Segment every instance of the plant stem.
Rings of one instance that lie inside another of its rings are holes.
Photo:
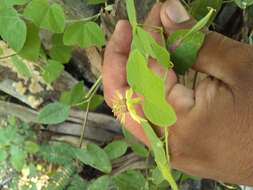
[[[98,88],[102,82],[102,76],[100,75],[96,82],[94,84],[89,91],[85,97],[86,98],[90,98],[90,96],[94,93],[92,92],[97,91]]]
[[[12,54],[6,56],[0,57],[0,60],[9,58],[14,56],[18,54],[16,53]]]
[[[90,101],[88,101],[85,113],[84,114],[84,118],[82,126],[82,130],[79,144],[79,148],[82,148],[82,146],[84,139],[86,125],[88,117],[90,104]]]
[[[170,162],[169,149],[169,145],[168,141],[169,135],[169,131],[168,127],[166,127],[164,128],[165,136],[165,149],[168,162]]]
[[[85,97],[85,103],[87,102],[87,105],[86,110],[84,114],[84,118],[82,126],[82,130],[80,138],[79,147],[81,148],[83,143],[85,132],[86,125],[88,117],[90,105],[90,102],[93,97],[96,93],[98,89],[99,88],[102,81],[102,76],[100,76],[91,88]],[[76,104],[76,106],[81,105],[84,103],[83,101],[82,103]]]
[[[89,101],[90,101],[97,91],[100,86],[102,82],[102,76],[100,76],[94,84],[89,91],[85,96],[83,101],[73,105],[75,107],[83,105],[83,104],[88,102]]]
[[[78,22],[87,22],[92,20],[96,20],[101,16],[101,12],[99,12],[99,13],[90,17],[88,17],[80,19],[67,20],[66,23],[69,24],[75,23]]]

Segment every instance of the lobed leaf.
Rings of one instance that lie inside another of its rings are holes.
[[[51,4],[48,3],[48,0],[32,0],[26,7],[24,11],[24,16],[31,20],[31,21],[39,27],[43,28],[55,33],[61,33],[64,31],[65,25],[65,17],[64,12],[61,6],[60,5],[55,3]]]
[[[50,84],[51,83],[53,82],[60,76],[64,69],[64,67],[61,63],[57,62],[59,61],[49,60],[47,64],[43,66],[42,76],[45,81]]]
[[[28,35],[27,35],[25,43],[23,47],[19,53],[20,56],[26,59],[33,61],[37,61],[40,53],[41,41],[39,35],[39,28],[38,28],[33,24],[32,23],[28,23],[27,26],[27,31]]]
[[[134,91],[139,93],[144,96],[144,112],[146,117],[153,123],[158,126],[164,127],[168,127],[176,122],[176,115],[173,109],[167,102],[165,99],[165,89],[163,80],[149,69],[147,65],[147,59],[137,50],[133,50],[130,54],[129,59],[127,65],[127,79],[129,84],[133,89]]]
[[[65,46],[63,42],[63,35],[61,34],[55,34],[52,38],[52,48],[50,48],[49,53],[50,57],[54,60],[59,61],[61,63],[68,63],[71,57],[72,47],[68,46]]]
[[[27,32],[27,28],[25,22],[21,19],[20,19],[16,10],[12,7],[1,6],[0,9],[0,36],[1,36],[3,40],[7,42],[9,46],[17,52],[21,50],[25,43],[26,39]]]
[[[79,22],[71,24],[67,27],[64,33],[63,40],[64,44],[68,46],[77,45],[81,47],[82,48],[88,48],[94,46],[100,47],[104,45],[105,45],[105,37],[103,32],[101,28],[94,22]]]
[[[132,50],[136,49],[140,51],[146,58],[151,57],[157,60],[157,62],[161,64],[164,68],[170,68],[173,66],[172,65],[170,61],[170,55],[168,51],[163,47],[157,43],[150,33],[149,33],[140,27],[136,27],[136,30],[133,37],[132,48]]]

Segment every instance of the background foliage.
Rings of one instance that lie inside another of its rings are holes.
[[[130,189],[137,190],[144,189],[157,190],[168,189],[169,185],[162,176],[159,170],[155,165],[150,151],[140,143],[130,134],[123,129],[123,136],[101,146],[84,140],[84,133],[89,111],[96,110],[103,102],[100,85],[101,77],[97,76],[97,80],[92,83],[75,78],[79,81],[68,90],[60,91],[58,98],[41,104],[41,98],[27,97],[31,107],[40,111],[36,119],[28,123],[10,116],[0,122],[0,189],[7,189],[38,190],[42,189],[71,190],[83,189],[94,190],[105,190],[112,189],[125,190]],[[95,47],[101,55],[109,37],[109,33],[103,26],[105,14],[113,15],[118,1],[88,0],[82,3],[88,4],[89,8],[96,10],[84,17],[69,17],[67,8],[58,0],[0,0],[0,34],[1,38],[0,51],[0,62],[9,61],[5,68],[11,68],[16,74],[18,78],[15,88],[21,95],[27,93],[22,84],[27,83],[34,87],[43,86],[47,89],[52,89],[65,71],[69,69],[74,56],[73,52],[75,49],[88,50]],[[133,48],[141,52],[133,53],[129,58],[144,60],[143,68],[134,68],[134,65],[129,64],[129,83],[134,86],[142,85],[140,89],[151,102],[146,102],[145,110],[150,120],[160,126],[166,126],[175,121],[175,116],[169,118],[165,116],[174,112],[163,100],[162,95],[163,89],[161,80],[154,77],[145,66],[145,55],[150,56],[158,60],[165,67],[171,67],[170,57],[137,23],[136,16],[133,10],[128,12],[131,24],[137,28]],[[211,7],[217,11],[204,22],[212,29],[246,43],[252,43],[252,31],[253,0],[243,0],[225,1],[219,0],[181,0],[194,18],[200,20],[206,16],[209,11],[206,7]],[[54,141],[48,137],[42,136],[41,132],[51,125],[62,123],[68,119],[70,114],[74,109],[83,111],[83,125],[78,145],[74,145],[63,141]],[[210,189],[218,190],[225,189],[240,189],[240,186],[231,186],[218,182],[203,180],[184,174],[178,171],[173,171],[173,176],[180,188],[197,189],[197,185],[208,183]],[[186,63],[174,68],[180,74],[185,74],[196,58],[196,53],[201,44],[195,44],[196,50],[189,51],[186,46],[182,46],[171,57],[172,62]],[[114,166],[117,161],[132,152],[147,163],[147,167],[143,169],[129,168],[115,172]],[[226,20],[229,14],[240,16],[238,23],[234,22],[235,28],[231,29],[221,23],[221,19]],[[197,29],[186,41],[192,47],[192,41],[203,40]],[[180,31],[169,38],[167,43],[172,44],[177,38],[185,35],[186,31]],[[155,93],[147,90],[153,81],[156,85],[161,83],[161,88],[155,91],[160,93]],[[159,119],[153,111],[165,107],[169,113],[162,113]],[[140,76],[151,80],[141,84]],[[3,99],[7,102],[13,101],[7,98]],[[183,56],[187,51],[189,55]],[[136,4],[138,10],[138,2]]]

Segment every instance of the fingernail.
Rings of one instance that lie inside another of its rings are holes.
[[[175,0],[169,0],[167,3],[166,12],[167,16],[171,19],[172,22],[177,23],[181,23],[186,21],[190,19],[190,17],[183,5],[179,2],[181,1]]]
[[[121,29],[125,23],[125,21],[123,20],[119,20],[116,25],[115,27],[115,31],[113,32],[117,32],[116,33],[121,31]]]

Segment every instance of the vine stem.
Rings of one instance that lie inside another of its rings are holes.
[[[0,57],[0,60],[9,58],[14,56],[18,54],[16,53],[12,54],[6,56]]]
[[[167,162],[170,163],[169,147],[169,141],[168,143],[169,137],[169,128],[167,127],[164,128],[165,136],[165,151],[167,159]],[[174,180],[171,172],[169,173],[168,171],[167,175],[164,176],[166,177],[168,182],[170,182],[170,184],[173,190],[178,190],[177,184],[176,184]]]
[[[166,127],[164,128],[165,136],[165,150],[168,162],[170,162],[169,149],[169,145],[168,141],[169,135],[169,131],[168,127]]]
[[[85,113],[84,114],[84,118],[82,126],[82,130],[79,144],[79,147],[82,148],[82,146],[84,139],[86,125],[88,117],[90,104],[90,101],[88,101]]]
[[[78,22],[87,22],[92,20],[96,20],[101,16],[101,12],[99,12],[99,13],[90,17],[88,17],[80,19],[67,20],[66,23],[69,24],[75,23]]]
[[[84,115],[84,119],[82,125],[82,129],[79,143],[79,147],[81,148],[83,143],[85,134],[85,130],[86,126],[89,113],[90,103],[91,100],[96,93],[102,82],[102,76],[100,76],[94,84],[86,95],[85,97],[85,101],[81,102],[83,103],[76,104],[77,106],[87,102],[86,112],[85,110]]]
[[[84,104],[85,103],[86,103],[91,100],[94,95],[97,91],[102,82],[102,76],[99,76],[99,78],[97,80],[86,95],[85,96],[83,101],[78,103],[72,106],[80,106]]]

